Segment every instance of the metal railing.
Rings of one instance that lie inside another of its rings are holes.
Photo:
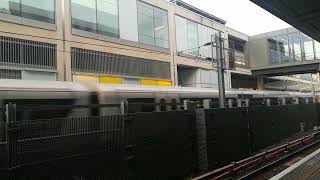
[[[22,68],[26,68],[46,70],[57,70],[57,55],[56,44],[52,44],[21,39],[6,37],[0,37],[0,66],[11,67]]]

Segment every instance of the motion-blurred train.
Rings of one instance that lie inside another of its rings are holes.
[[[11,103],[16,104],[17,108],[17,120],[41,119],[70,117],[83,116],[112,115],[123,113],[148,112],[155,111],[177,110],[185,108],[187,101],[191,106],[187,108],[202,108],[203,100],[210,100],[210,107],[214,108],[218,107],[218,90],[180,87],[160,87],[144,86],[122,85],[116,85],[86,84],[71,82],[45,81],[11,80],[0,80],[0,108],[2,105],[2,116],[0,116],[0,122],[6,120],[5,111],[6,104]],[[312,93],[284,92],[277,91],[236,90],[226,90],[227,107],[252,106],[279,105],[283,103],[287,104],[300,103],[311,103],[314,98]],[[44,106],[52,106],[63,105],[67,106],[78,105],[91,105],[94,104],[119,104],[119,107],[81,108],[57,108],[46,109],[44,108],[38,109],[35,107]]]

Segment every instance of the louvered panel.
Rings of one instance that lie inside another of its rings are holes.
[[[15,67],[28,68],[48,70],[57,70],[57,56],[56,45],[54,44],[45,43],[26,40],[14,38],[6,37],[0,37],[0,43],[1,53],[0,64],[4,66],[11,66]]]
[[[21,71],[17,70],[1,69],[0,70],[0,79],[22,79]]]
[[[140,58],[132,57],[116,54],[107,53],[90,50],[76,48],[72,48],[72,71],[76,73],[80,72],[87,73],[103,74],[114,75],[126,76],[137,77],[151,78],[162,79],[170,79],[170,64],[166,62],[162,62],[156,61]]]

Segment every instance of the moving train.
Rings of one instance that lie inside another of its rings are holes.
[[[88,116],[107,115],[114,115],[124,113],[128,113],[158,111],[177,110],[186,108],[186,102],[190,103],[188,109],[193,108],[203,107],[203,100],[210,99],[210,107],[214,108],[218,107],[218,90],[180,87],[159,87],[147,86],[125,85],[107,85],[87,83],[48,81],[16,80],[5,80],[0,80],[0,105],[2,112],[2,116],[0,116],[0,122],[6,121],[6,104],[11,103],[16,104],[17,120],[41,119]],[[297,103],[308,103],[312,102],[314,98],[312,93],[286,92],[274,91],[237,90],[231,89],[226,91],[227,107],[251,106],[278,105],[282,103],[290,104]],[[118,106],[88,108],[80,107],[71,108],[71,106],[82,105],[91,105],[94,104],[113,104]],[[51,106],[67,106],[69,108],[55,108]],[[47,109],[37,107],[45,107],[51,107]]]

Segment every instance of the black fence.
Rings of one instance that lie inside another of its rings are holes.
[[[143,180],[158,179],[182,179],[192,173],[196,173],[200,170],[213,169],[247,157],[264,148],[280,141],[294,134],[310,130],[315,126],[319,126],[319,117],[320,107],[316,104],[305,104],[284,106],[217,109],[200,110],[140,113],[114,116],[86,117],[20,121],[9,121],[15,117],[14,112],[9,112],[8,121],[0,124],[0,178],[6,180],[62,180],[66,179],[101,180],[110,179],[114,180],[129,179]]]

